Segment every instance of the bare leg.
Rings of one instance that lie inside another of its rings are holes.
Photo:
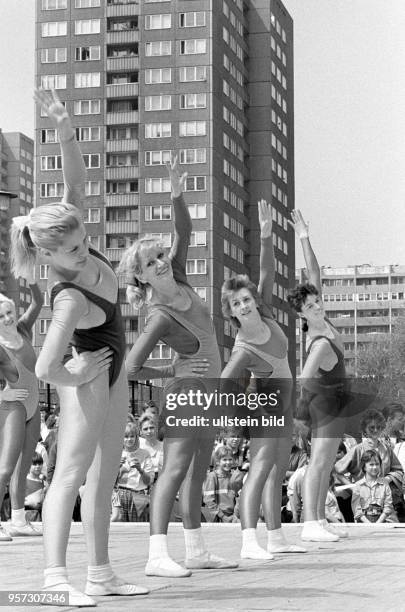
[[[19,402],[4,402],[0,408],[0,505],[2,504],[7,484],[9,483],[20,456],[24,444],[26,423],[26,411],[24,406]]]
[[[10,484],[10,489],[11,505],[12,509],[19,509],[24,508],[24,504],[26,487],[26,478],[30,468],[33,456],[40,434],[40,413],[38,409],[33,416],[25,425],[25,436],[20,457],[13,473]]]
[[[195,450],[193,458],[184,480],[181,490],[180,501],[180,508],[182,514],[184,529],[195,529],[201,526],[201,505],[202,487],[207,474],[207,470],[210,462],[214,441],[213,437],[208,439],[200,439],[194,440],[194,446]]]

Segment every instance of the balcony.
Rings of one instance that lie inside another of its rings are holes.
[[[139,29],[132,29],[130,30],[115,30],[107,31],[106,36],[106,44],[112,44],[133,43],[139,41]]]
[[[121,83],[117,84],[110,84],[106,85],[106,98],[119,98],[134,97],[138,96],[139,88],[138,83]]]
[[[121,310],[122,316],[137,316],[137,313],[131,305],[127,303],[121,303],[120,306],[121,306]],[[137,333],[135,332],[128,332],[131,333]]]
[[[105,205],[111,207],[134,207],[139,206],[139,194],[133,193],[129,193],[127,194],[107,194],[105,197]]]
[[[120,262],[124,253],[126,249],[120,248],[106,248],[105,250],[105,254],[108,259],[112,262]]]
[[[133,56],[111,57],[107,58],[107,71],[134,70],[139,70],[139,57],[132,55]]]
[[[105,224],[105,234],[139,234],[139,221],[107,221]]]
[[[131,180],[139,178],[139,166],[116,166],[114,167],[106,167],[105,172],[105,176],[106,180]]]
[[[139,123],[139,111],[125,111],[123,112],[110,112],[106,113],[106,123],[108,126],[113,125],[119,125]]]
[[[127,152],[138,151],[139,147],[139,143],[138,139],[133,138],[131,139],[109,140],[106,141],[106,152]]]
[[[126,343],[132,346],[135,342],[139,336],[138,332],[132,331],[126,331],[125,334],[126,339]],[[136,312],[133,308],[132,311],[132,315],[135,316],[136,316],[137,313]]]
[[[132,2],[134,3],[112,4],[107,4],[107,17],[115,17],[130,16],[134,16],[139,15],[139,2]]]

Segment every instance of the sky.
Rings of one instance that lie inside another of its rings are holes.
[[[402,0],[283,0],[294,21],[295,115],[295,179],[296,207],[301,209],[310,226],[311,239],[320,264],[340,267],[353,264],[405,264],[405,176],[405,69],[405,8]],[[0,0],[0,75],[2,85],[0,99],[0,128],[4,131],[20,131],[32,137],[34,118],[32,95],[34,83],[35,35],[35,0]],[[297,244],[297,266],[304,264]]]

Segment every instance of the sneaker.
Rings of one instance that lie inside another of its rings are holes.
[[[12,541],[12,537],[6,532],[4,528],[0,525],[0,542]]]
[[[232,562],[211,553],[206,552],[199,556],[185,559],[185,564],[186,568],[191,569],[234,569],[238,567],[238,565],[236,562]]]
[[[184,568],[169,557],[160,558],[149,560],[145,568],[145,574],[148,576],[156,576],[165,577],[180,578],[192,576],[192,572],[188,569]]]
[[[76,589],[68,583],[58,583],[57,585],[50,587],[43,587],[41,591],[52,593],[52,592],[65,593],[67,595],[64,602],[61,602],[59,596],[56,601],[43,602],[43,605],[77,607],[93,607],[97,606],[97,602],[84,593]]]
[[[257,544],[251,544],[248,546],[242,546],[240,557],[243,559],[261,560],[265,561],[274,559],[274,555],[270,552],[267,551],[261,547]]]
[[[339,525],[336,525],[336,523],[327,523],[326,525],[322,524],[323,528],[330,532],[331,533],[338,536],[340,538],[347,538],[350,536],[349,535],[348,531],[343,528]]]
[[[84,594],[92,596],[104,596],[113,595],[126,596],[145,595],[149,593],[149,589],[125,582],[115,576],[110,580],[100,582],[96,582],[88,580],[87,581]]]
[[[23,537],[42,536],[42,528],[36,529],[32,525],[29,521],[23,526],[16,525],[11,522],[7,523],[7,530],[10,536],[17,537]]]
[[[334,534],[329,531],[325,529],[319,524],[308,526],[304,525],[303,530],[301,536],[301,540],[305,541],[324,542],[334,542],[339,541],[338,535]]]

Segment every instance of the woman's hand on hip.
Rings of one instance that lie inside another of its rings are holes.
[[[177,362],[173,363],[175,377],[182,377],[184,378],[196,376],[203,377],[206,373],[209,367],[209,363],[207,359],[197,359],[189,359],[185,361]]]
[[[105,347],[96,351],[85,351],[79,354],[73,346],[72,351],[73,358],[66,363],[65,368],[71,373],[77,375],[81,378],[81,384],[89,383],[103,372],[109,369],[110,365],[111,365],[113,352],[109,347]]]

